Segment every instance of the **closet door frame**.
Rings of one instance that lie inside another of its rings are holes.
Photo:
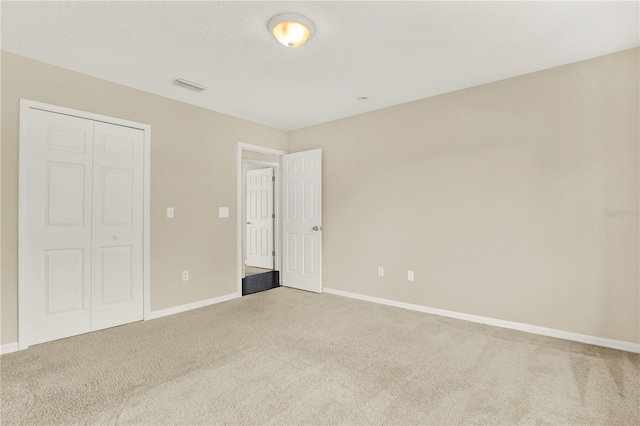
[[[150,314],[150,169],[151,125],[136,122],[44,103],[21,98],[20,102],[19,131],[19,165],[18,240],[18,350],[28,349],[29,343],[28,311],[30,306],[28,286],[29,265],[28,260],[28,238],[29,234],[28,205],[29,183],[28,179],[29,153],[29,133],[30,111],[38,110],[67,115],[85,119],[138,129],[144,131],[143,189],[143,291],[143,320],[150,320]]]

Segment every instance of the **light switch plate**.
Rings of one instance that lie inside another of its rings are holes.
[[[219,218],[229,218],[229,208],[227,207],[219,207]]]
[[[168,207],[166,212],[167,216],[167,218],[174,218],[174,208],[170,207]]]

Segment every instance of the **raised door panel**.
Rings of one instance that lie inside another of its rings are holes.
[[[136,152],[136,138],[134,137],[115,135],[104,135],[104,138],[101,144],[101,151],[98,155],[105,158],[109,158],[125,160],[134,160]]]
[[[86,128],[74,128],[63,124],[57,125],[51,121],[44,129],[46,133],[44,149],[58,151],[82,154],[86,154],[88,149],[93,142],[87,138]],[[38,114],[42,113],[47,114],[54,114],[38,110]],[[68,117],[75,121],[74,117]],[[85,120],[86,124],[91,121]]]
[[[44,300],[42,316],[48,317],[85,310],[85,290],[83,272],[85,254],[83,248],[73,249],[47,250],[43,251],[43,280]]]
[[[133,201],[135,189],[134,184],[134,171],[129,169],[116,169],[101,167],[98,172],[102,174],[101,179],[103,186],[101,190],[102,199],[102,210],[101,225],[106,227],[119,225],[131,227],[134,213],[133,206]]]
[[[286,216],[285,219],[291,222],[294,222],[298,220],[298,189],[299,183],[296,181],[285,181],[286,190],[284,191],[285,195],[284,199]]]
[[[103,248],[100,253],[100,261],[98,274],[100,275],[101,288],[99,289],[102,293],[101,298],[103,304],[110,304],[123,302],[128,303],[133,300],[133,266],[132,251],[130,246],[113,247]]]
[[[49,162],[44,161],[45,172],[44,179],[45,195],[44,202],[45,226],[63,226],[84,227],[86,213],[85,204],[85,194],[88,190],[87,183],[86,168],[84,164]]]
[[[291,273],[299,273],[299,265],[298,261],[299,257],[298,244],[298,233],[289,233],[286,234],[284,250],[286,255],[285,260],[286,260],[285,265],[284,271]]]

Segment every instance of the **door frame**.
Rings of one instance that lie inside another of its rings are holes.
[[[237,239],[236,270],[237,280],[236,293],[237,297],[242,297],[242,282],[244,271],[244,247],[246,243],[245,239],[244,212],[246,201],[243,195],[243,191],[245,184],[244,161],[258,162],[260,160],[255,160],[243,159],[243,151],[247,151],[277,156],[279,157],[287,153],[287,151],[280,150],[242,142],[237,142],[236,158],[237,178],[237,212],[236,216],[237,230]],[[281,223],[282,223],[280,185],[281,173],[280,166],[281,160],[276,167],[270,162],[261,162],[258,164],[267,163],[274,167],[274,175],[276,178],[276,183],[274,186],[274,211],[276,215],[276,220],[274,224],[274,241],[276,254],[275,259],[275,270],[280,270],[281,266]]]
[[[20,102],[19,131],[18,228],[18,350],[23,350],[29,347],[28,308],[30,308],[29,303],[28,279],[29,273],[27,258],[29,236],[28,203],[29,183],[28,179],[29,151],[29,126],[31,110],[38,110],[60,114],[142,130],[144,134],[143,187],[143,303],[143,320],[150,320],[150,165],[151,129],[150,125],[127,120],[21,98]]]

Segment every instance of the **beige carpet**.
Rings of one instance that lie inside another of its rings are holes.
[[[147,322],[138,323],[37,346],[1,357],[1,424],[353,424],[512,424],[639,425],[640,356],[631,354],[357,301],[330,295],[318,295],[280,288],[209,307]]]

